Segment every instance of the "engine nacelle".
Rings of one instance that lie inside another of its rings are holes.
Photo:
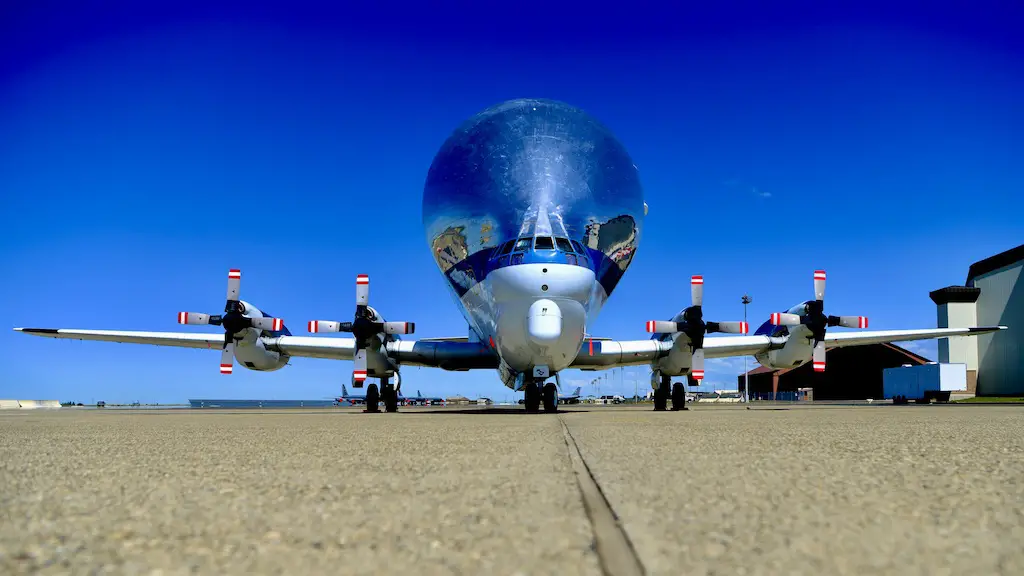
[[[282,324],[282,329],[276,332],[251,328],[246,328],[242,334],[236,334],[234,352],[235,358],[239,364],[251,370],[264,371],[272,371],[277,370],[285,366],[289,360],[288,356],[266,348],[264,337],[276,337],[291,334],[287,327]],[[270,317],[254,306],[244,301],[239,301],[242,307],[243,316],[253,318]]]
[[[755,355],[755,359],[763,366],[773,369],[783,369],[794,368],[810,361],[813,354],[813,346],[810,331],[799,325],[790,331],[788,340],[782,348],[768,351]]]

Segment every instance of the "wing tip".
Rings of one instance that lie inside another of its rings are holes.
[[[39,328],[14,328],[14,331],[32,334],[51,335],[55,335],[59,333],[59,329]]]

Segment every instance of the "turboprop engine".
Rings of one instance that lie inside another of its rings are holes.
[[[249,369],[261,371],[273,371],[281,368],[288,363],[288,357],[266,348],[263,337],[274,337],[290,334],[282,319],[268,316],[254,306],[239,299],[241,271],[237,269],[230,269],[228,276],[227,300],[224,315],[213,315],[201,313],[185,312],[178,312],[178,323],[188,325],[210,325],[223,326],[225,333],[220,365],[220,373],[225,374],[232,374],[234,360]]]

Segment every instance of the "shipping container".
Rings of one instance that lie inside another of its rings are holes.
[[[954,391],[965,391],[967,387],[966,364],[960,363],[930,363],[922,365],[905,365],[901,367],[883,369],[883,394],[885,399],[892,399],[894,403],[906,403],[911,400],[921,403],[927,403],[934,399],[941,402],[947,402]]]

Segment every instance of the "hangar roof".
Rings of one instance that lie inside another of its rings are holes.
[[[999,254],[990,257],[975,263],[970,266],[967,280],[964,284],[971,286],[974,279],[980,276],[996,270],[1016,263],[1024,259],[1024,244],[1016,247]]]

